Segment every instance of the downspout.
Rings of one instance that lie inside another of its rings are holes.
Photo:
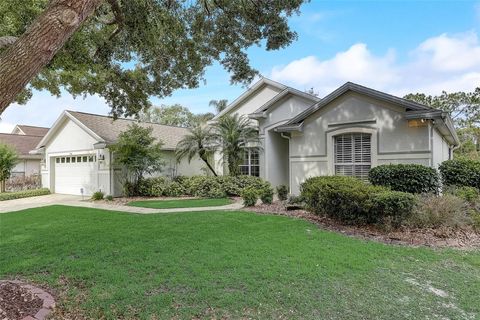
[[[291,192],[291,171],[290,154],[290,145],[291,137],[287,135],[283,132],[281,132],[280,135],[283,138],[288,140],[288,147],[289,145],[288,151],[289,149],[288,156],[288,162],[289,170],[288,170],[289,175],[288,179],[289,183],[288,189],[290,194]]]

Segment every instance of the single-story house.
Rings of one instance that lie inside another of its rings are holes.
[[[451,158],[453,149],[460,144],[448,113],[382,92],[349,82],[322,98],[298,90],[268,79],[262,78],[215,117],[212,122],[224,115],[244,115],[252,119],[252,124],[258,127],[262,148],[247,149],[241,170],[246,174],[260,176],[275,185],[288,185],[292,194],[298,194],[300,185],[308,177],[324,175],[348,175],[365,179],[370,168],[381,164],[398,163],[413,163],[436,167],[442,162]],[[226,168],[222,163],[221,154],[217,153],[214,158],[217,172],[225,172]]]
[[[57,193],[80,195],[90,195],[94,192],[100,190],[109,195],[118,196],[122,195],[121,169],[113,165],[112,153],[108,148],[111,144],[116,142],[119,134],[128,129],[129,125],[137,121],[130,119],[119,119],[113,121],[112,117],[73,111],[64,111],[56,121],[48,132],[38,143],[33,153],[41,154],[44,159],[41,170],[42,180],[42,185]],[[189,131],[185,128],[149,123],[139,123],[139,125],[153,128],[152,134],[163,142],[163,148],[166,163],[164,171],[158,174],[169,175],[175,175],[179,174],[187,176],[202,173],[203,163],[200,159],[194,159],[190,162],[183,160],[177,163],[174,152],[177,144]]]
[[[30,154],[29,152],[36,147],[39,142],[47,132],[48,128],[23,125],[16,125],[11,134],[0,133],[0,143],[4,143],[11,146],[16,150],[19,160],[19,161],[13,169],[12,172],[12,177],[37,175],[40,174],[40,170],[42,157],[41,155]]]

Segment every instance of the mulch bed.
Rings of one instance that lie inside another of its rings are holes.
[[[0,320],[43,320],[53,309],[55,305],[53,298],[51,295],[41,289],[21,282],[16,280],[5,280],[0,282]]]
[[[480,249],[480,233],[472,229],[411,229],[403,228],[391,231],[385,230],[375,226],[356,226],[346,225],[327,217],[315,215],[303,210],[287,210],[282,202],[277,201],[269,205],[265,204],[260,204],[253,207],[247,207],[243,209],[261,214],[273,214],[292,217],[306,220],[315,224],[324,229],[344,234],[345,235],[363,239],[373,240],[385,243],[415,246],[442,247],[446,247],[466,249]]]

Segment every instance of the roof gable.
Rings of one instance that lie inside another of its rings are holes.
[[[48,132],[49,128],[43,127],[34,126],[26,125],[16,125],[14,129],[12,130],[12,134],[30,135],[35,136],[43,136]]]
[[[250,118],[256,118],[265,117],[268,112],[280,101],[291,96],[295,96],[313,103],[320,101],[321,99],[317,97],[307,93],[298,90],[293,88],[288,87],[268,101],[259,108],[256,111],[249,115]]]
[[[110,116],[99,115],[67,110],[62,113],[46,136],[40,142],[37,147],[38,148],[45,146],[49,140],[55,136],[55,132],[60,128],[64,120],[68,119],[75,123],[90,135],[99,143],[111,144],[116,142],[120,133],[126,131],[131,124],[136,123],[143,127],[152,127],[152,135],[163,142],[163,150],[174,150],[179,141],[190,131],[186,128],[158,124],[152,123],[143,123],[133,119],[124,119],[120,118],[115,120]]]
[[[239,107],[247,101],[262,89],[268,86],[280,92],[288,87],[284,85],[269,79],[263,77],[246,91],[231,103],[211,120],[215,120],[224,115],[229,113],[233,111]]]
[[[285,124],[285,126],[294,124],[298,124],[317,111],[327,105],[334,100],[350,91],[376,99],[398,105],[410,110],[433,110],[431,108],[406,99],[401,98],[382,92],[359,85],[351,82],[348,82],[343,85],[328,95],[308,109],[293,118]]]

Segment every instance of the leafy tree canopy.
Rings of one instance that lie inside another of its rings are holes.
[[[288,29],[288,17],[299,12],[299,8],[305,0],[281,0],[259,1],[233,0],[200,0],[196,1],[170,0],[163,1],[155,0],[76,0],[84,2],[95,2],[96,9],[73,34],[63,47],[37,76],[33,78],[25,91],[16,98],[20,102],[26,102],[31,94],[31,89],[46,90],[59,97],[62,88],[74,95],[97,94],[105,99],[112,108],[113,115],[133,116],[150,105],[149,97],[166,97],[176,89],[197,87],[204,78],[205,68],[217,61],[229,72],[233,83],[249,83],[257,73],[250,65],[245,49],[255,45],[264,45],[267,50],[276,50],[289,45],[296,37],[296,33]],[[29,27],[37,27],[32,22],[47,10],[65,0],[1,0],[0,5],[0,37],[5,43],[12,42],[9,37],[21,37]],[[0,43],[0,56],[7,51]],[[9,78],[14,76],[2,75]]]
[[[404,98],[429,106],[433,108],[440,109],[450,113],[453,121],[457,127],[463,127],[480,126],[480,86],[472,92],[462,92],[448,93],[443,91],[441,95],[437,96],[426,95],[422,93],[410,94],[406,95]]]
[[[214,113],[207,113],[195,114],[191,112],[188,108],[178,104],[173,105],[162,105],[158,107],[151,107],[139,113],[138,117],[140,121],[157,123],[160,124],[184,127],[188,128],[192,128],[200,124],[203,124],[210,120],[214,117]]]

